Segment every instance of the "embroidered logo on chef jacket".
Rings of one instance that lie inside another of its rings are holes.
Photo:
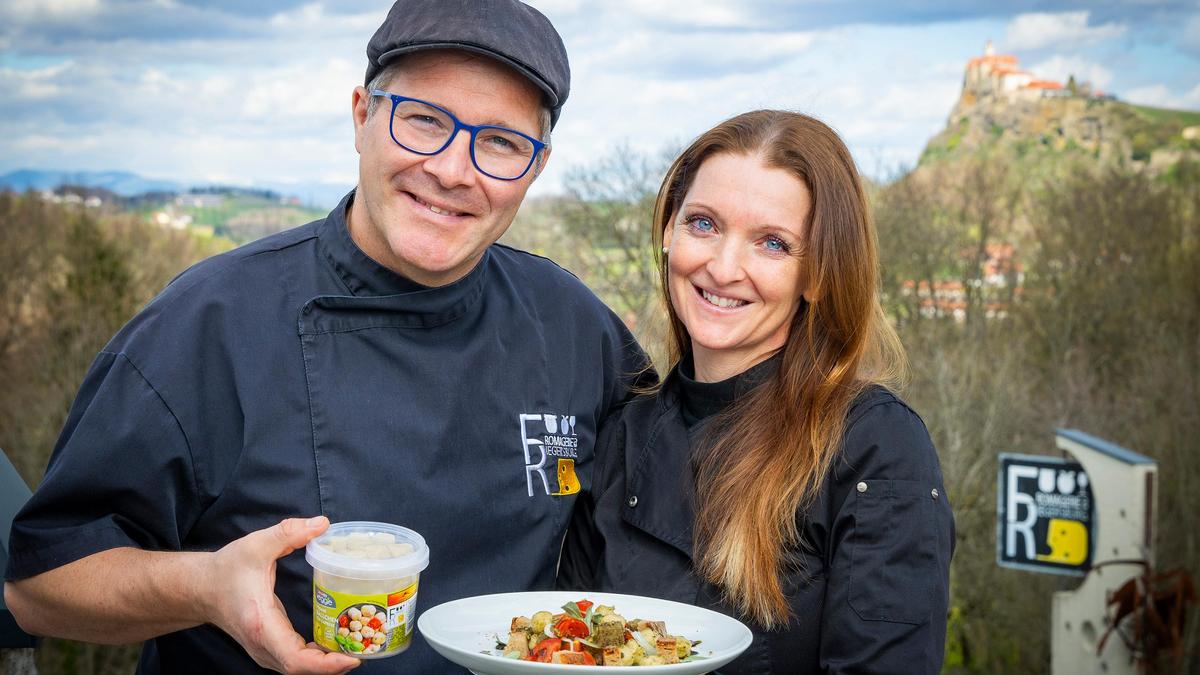
[[[534,497],[536,485],[545,495],[560,496],[575,494],[582,488],[575,472],[575,463],[578,458],[578,439],[575,428],[576,419],[575,415],[561,415],[541,413],[523,413],[518,416],[525,461],[525,473],[528,497]],[[549,473],[554,473],[557,488],[552,492]]]

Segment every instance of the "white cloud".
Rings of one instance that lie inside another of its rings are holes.
[[[1043,79],[1057,80],[1065,84],[1072,74],[1078,83],[1090,82],[1095,88],[1106,89],[1113,82],[1113,72],[1101,65],[1077,56],[1066,56],[1056,55],[1040,63],[1033,65],[1030,69],[1034,76]]]
[[[706,28],[718,27],[727,28],[748,28],[759,27],[753,16],[745,10],[749,4],[738,0],[710,0],[702,2],[695,0],[626,0],[624,11],[634,16],[655,22],[672,23],[685,23],[691,26]]]
[[[1172,91],[1166,86],[1162,84],[1155,84],[1135,88],[1125,92],[1122,98],[1130,102],[1153,107],[1180,109],[1192,107],[1200,104],[1200,85],[1198,85],[1189,92],[1181,96]]]
[[[583,0],[528,0],[528,4],[533,6],[544,14],[560,14],[576,12],[580,10],[584,5]]]
[[[643,30],[624,35],[604,49],[592,51],[576,58],[575,68],[582,73],[623,71],[648,79],[702,79],[742,72],[759,73],[787,63],[792,58],[809,49],[813,41],[813,34],[788,32],[781,33],[696,31],[685,33],[666,33]]]
[[[1132,89],[1125,93],[1123,98],[1131,102],[1146,105],[1160,107],[1170,107],[1170,101],[1173,97],[1167,87],[1161,84],[1156,84]]]
[[[7,96],[14,98],[40,100],[52,98],[61,95],[65,89],[53,80],[72,66],[70,61],[43,68],[30,70],[21,70],[9,68],[0,68],[0,91],[7,92]]]
[[[44,153],[49,152],[68,154],[84,150],[89,150],[99,146],[98,139],[87,137],[65,137],[56,135],[40,134],[29,134],[13,140],[12,144],[17,153],[28,152]]]
[[[291,127],[298,121],[319,124],[342,118],[350,119],[350,97],[352,89],[362,76],[362,67],[342,59],[333,59],[324,64],[300,63],[250,74],[235,90],[245,100],[239,108],[244,118],[258,123],[266,119],[289,118],[292,123],[285,125]]]
[[[355,14],[328,13],[323,2],[313,2],[293,9],[272,15],[268,20],[268,24],[273,31],[279,34],[294,37],[298,34],[318,34],[326,38],[333,34],[349,34],[365,44],[366,37],[369,37],[382,22],[387,12],[386,6],[377,11]]]
[[[1007,26],[1005,42],[1003,48],[1007,50],[1030,50],[1048,48],[1068,49],[1121,36],[1127,32],[1128,26],[1122,23],[1109,23],[1092,26],[1088,25],[1090,11],[1082,11],[1053,14],[1049,13],[1033,13],[1017,15]]]
[[[64,17],[75,17],[91,15],[97,12],[101,6],[99,0],[39,0],[37,1],[23,1],[10,2],[0,5],[0,16],[6,16],[11,19],[29,21],[40,19]]]
[[[1200,14],[1197,14],[1190,18],[1183,30],[1181,40],[1181,46],[1195,54],[1200,54]]]

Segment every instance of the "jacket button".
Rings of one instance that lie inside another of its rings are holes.
[[[939,491],[936,488],[932,489],[931,494],[932,498],[936,500],[939,496]]]
[[[627,503],[630,508],[636,507],[638,503],[638,497],[635,495],[631,495],[628,499]]]
[[[860,493],[865,493],[868,489],[868,484],[864,481],[857,483],[856,489]]]

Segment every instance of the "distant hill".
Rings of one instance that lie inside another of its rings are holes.
[[[67,171],[20,169],[0,176],[0,188],[6,187],[14,191],[21,192],[31,189],[40,190],[51,190],[66,185],[101,188],[125,197],[130,197],[150,192],[178,192],[186,190],[186,186],[173,181],[148,179],[129,172],[119,171]]]
[[[1057,159],[1086,158],[1103,163],[1162,171],[1185,159],[1200,161],[1200,112],[1171,110],[1128,104],[1071,78],[1067,83],[1036,79],[1031,73],[1021,70],[1015,56],[996,54],[990,44],[984,55],[971,59],[967,66],[961,95],[950,115],[945,129],[929,141],[919,161],[922,167],[987,153],[1033,164],[1054,163]]]
[[[103,189],[124,197],[135,197],[149,193],[185,193],[197,189],[204,190],[209,188],[209,182],[185,183],[167,180],[145,178],[134,173],[123,171],[76,171],[19,169],[0,176],[0,190],[7,189],[17,192],[29,190],[53,190],[65,186],[74,186]],[[295,197],[300,203],[324,210],[332,209],[353,186],[329,183],[287,183],[274,182],[257,184],[252,188],[231,185],[231,189],[256,190],[269,190],[284,196]]]

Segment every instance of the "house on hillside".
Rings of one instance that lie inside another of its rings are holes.
[[[1025,276],[1023,264],[1018,260],[1014,246],[1006,243],[993,243],[986,246],[980,271],[981,278],[973,280],[972,286],[978,289],[978,297],[986,319],[1002,319],[1008,316],[1009,298],[1020,295]],[[901,295],[910,298],[914,296],[921,315],[927,318],[948,317],[960,322],[966,320],[967,300],[966,287],[961,279],[944,278],[933,281],[932,288],[928,281],[905,280],[901,284]],[[975,254],[971,251],[963,251],[961,255],[967,259]]]

